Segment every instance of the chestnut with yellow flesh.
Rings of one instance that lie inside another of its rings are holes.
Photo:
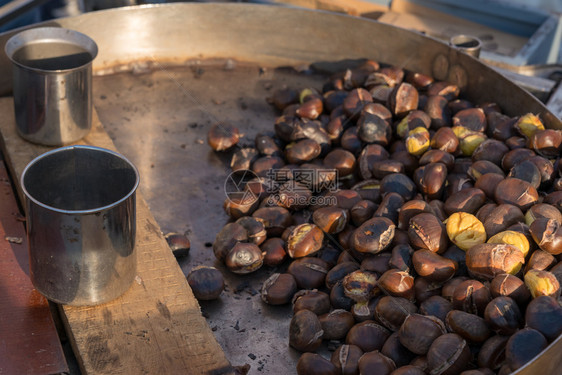
[[[430,146],[430,135],[428,130],[424,127],[417,127],[409,132],[405,140],[406,144],[407,151],[411,154],[416,156],[420,156],[428,150]]]
[[[324,235],[321,229],[315,225],[305,223],[294,228],[288,238],[286,246],[287,246],[287,252],[291,258],[301,258],[316,253],[322,246]]]
[[[540,270],[533,269],[527,272],[524,277],[525,284],[530,291],[533,298],[540,296],[549,296],[554,298],[558,298],[561,294],[560,285],[556,277],[551,272]]]
[[[528,139],[531,139],[535,133],[539,130],[544,130],[545,128],[542,122],[538,116],[532,113],[528,113],[520,117],[514,126],[518,131]]]
[[[496,234],[488,239],[487,243],[498,244],[507,244],[516,246],[523,254],[525,258],[529,252],[530,246],[529,242],[527,238],[523,233],[514,231],[508,230]]]
[[[375,293],[375,288],[377,284],[377,278],[375,274],[367,271],[359,270],[352,272],[343,278],[343,285],[345,294],[350,298],[358,302],[367,302]]]
[[[476,245],[484,243],[486,240],[486,232],[481,221],[471,214],[463,212],[458,212],[451,215],[446,221],[446,229],[450,240],[460,248],[466,251]]]

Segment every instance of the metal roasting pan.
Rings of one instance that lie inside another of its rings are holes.
[[[288,346],[288,327],[291,314],[291,306],[271,307],[261,301],[259,293],[262,283],[271,273],[283,270],[263,268],[250,276],[235,276],[217,263],[209,246],[228,218],[222,211],[225,180],[229,172],[229,155],[213,153],[205,143],[208,125],[220,121],[228,121],[238,126],[245,135],[241,143],[249,146],[257,132],[271,130],[277,114],[265,99],[272,91],[285,85],[298,88],[311,86],[321,88],[325,76],[298,71],[312,63],[328,69],[331,63],[347,59],[367,58],[417,71],[459,84],[465,97],[478,103],[494,101],[510,116],[532,112],[540,115],[547,127],[562,129],[562,122],[534,97],[479,61],[439,41],[414,32],[369,20],[325,12],[267,5],[174,3],[163,5],[122,8],[90,13],[40,24],[66,27],[90,35],[99,46],[99,54],[94,63],[94,104],[101,120],[119,150],[138,167],[141,177],[141,191],[164,232],[184,232],[189,235],[192,248],[189,256],[178,261],[185,274],[198,264],[215,265],[224,272],[228,288],[216,302],[201,302],[201,309],[220,344],[233,365],[251,364],[250,374],[293,374],[300,354]],[[559,374],[562,367],[562,341],[561,337],[517,374]],[[0,93],[6,95],[11,92],[10,63],[3,52],[0,57]],[[14,31],[0,34],[0,41],[3,46]],[[330,355],[325,346],[321,352]]]

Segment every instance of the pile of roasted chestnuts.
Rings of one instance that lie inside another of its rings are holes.
[[[216,124],[208,133],[208,142],[214,150],[232,152],[232,170],[245,174],[243,194],[227,197],[223,207],[232,220],[218,232],[213,247],[215,256],[233,273],[247,274],[265,265],[280,269],[264,282],[260,297],[271,306],[292,303],[294,314],[290,323],[289,345],[302,353],[297,365],[298,374],[464,374],[508,374],[522,367],[562,334],[562,309],[561,304],[562,260],[562,131],[545,128],[538,114],[530,113],[514,117],[503,113],[496,103],[473,103],[465,99],[456,85],[393,66],[368,61],[330,77],[322,88],[280,88],[268,99],[280,112],[273,129],[256,135],[254,147],[237,147],[240,135],[234,125]],[[326,340],[336,345],[330,359],[315,352]]]

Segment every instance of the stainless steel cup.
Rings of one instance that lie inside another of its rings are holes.
[[[460,34],[461,35],[456,35],[450,38],[449,45],[476,58],[478,58],[480,54],[482,46],[482,42],[476,37],[468,35]]]
[[[98,52],[96,43],[89,37],[76,31],[53,27],[43,27],[23,31],[10,38],[5,47],[5,51],[13,64],[13,92],[17,131],[24,139],[36,143],[51,146],[60,146],[74,142],[87,135],[91,127],[92,103],[92,63]]]
[[[139,181],[138,172],[134,165],[121,155],[112,151],[92,146],[68,146],[44,153],[29,163],[22,173],[21,182],[26,199],[27,223],[27,233],[29,245],[31,279],[36,289],[49,299],[59,303],[73,305],[91,305],[103,303],[122,295],[130,286],[136,274],[136,257],[134,249],[136,227],[135,196]]]

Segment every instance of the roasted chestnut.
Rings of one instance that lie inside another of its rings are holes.
[[[279,274],[281,273],[274,273],[263,283],[261,291],[261,297],[263,301],[271,305],[282,305],[291,302],[293,296],[297,291],[297,285],[295,279],[291,274],[287,273]]]
[[[527,363],[543,350],[547,345],[547,339],[538,331],[531,328],[523,328],[511,336],[507,342],[505,351],[506,359],[506,363],[513,372]]]
[[[486,240],[486,231],[484,225],[472,214],[464,212],[457,212],[450,215],[446,221],[446,230],[449,238],[455,245],[464,250],[467,250],[476,245],[484,243]]]
[[[504,273],[496,276],[490,283],[490,292],[493,297],[505,296],[511,298],[521,306],[524,306],[531,298],[530,292],[521,279],[513,275]]]
[[[411,244],[417,248],[426,249],[435,253],[442,253],[447,249],[448,243],[448,237],[445,225],[434,215],[430,213],[421,213],[411,218],[409,222],[408,231],[408,235]]]
[[[262,267],[264,257],[262,251],[258,246],[252,243],[237,243],[226,256],[225,263],[229,270],[234,273],[241,274],[245,274],[253,272]]]
[[[380,350],[391,333],[388,329],[372,321],[364,321],[353,326],[349,331],[346,337],[345,343],[349,345],[355,345],[365,352],[370,352],[376,350]]]
[[[358,365],[360,374],[366,374],[370,373],[384,375],[389,375],[392,371],[396,369],[395,363],[389,358],[382,354],[378,351],[372,351],[363,354],[359,360]]]
[[[552,273],[547,271],[541,270],[532,269],[527,272],[524,277],[525,284],[530,291],[531,295],[535,298],[539,296],[550,296],[556,298],[560,296],[561,292],[560,285],[556,277]]]
[[[415,297],[414,278],[406,272],[395,269],[390,269],[382,274],[379,279],[377,284],[378,288],[387,294],[398,297],[406,298],[413,301]]]
[[[237,144],[239,140],[240,136],[238,128],[230,124],[224,123],[218,123],[211,126],[207,135],[207,139],[208,143],[213,150],[218,151],[225,151],[231,148]]]
[[[305,257],[294,260],[287,269],[287,272],[293,275],[299,288],[306,289],[313,289],[321,287],[324,283],[329,268],[327,263],[323,259],[312,257]]]
[[[345,375],[355,375],[359,374],[359,370],[358,363],[360,358],[363,354],[363,352],[358,346],[354,345],[347,345],[345,344],[338,347],[334,352],[331,357],[331,361],[337,369],[338,374]]]
[[[474,314],[483,315],[486,306],[491,299],[491,296],[488,288],[480,282],[476,280],[467,280],[459,283],[454,290],[452,303],[454,308]]]
[[[167,233],[165,237],[169,247],[175,257],[184,257],[188,255],[190,250],[190,242],[188,238],[185,234],[173,233]]]
[[[294,228],[288,238],[286,245],[289,256],[293,258],[299,258],[311,255],[321,249],[324,237],[322,230],[317,225],[305,223]]]
[[[318,316],[324,332],[323,339],[326,340],[339,340],[345,338],[351,328],[354,326],[355,322],[354,318],[351,312],[341,309],[337,309],[327,313]]]
[[[401,344],[413,353],[420,355],[426,355],[431,345],[436,338],[446,333],[447,331],[442,321],[436,317],[417,314],[411,314],[406,317],[399,330],[399,339]]]
[[[352,238],[353,248],[359,252],[375,254],[384,250],[390,245],[394,236],[395,224],[389,219],[382,217],[375,217],[365,222],[353,232]]]
[[[213,300],[218,298],[224,289],[225,285],[222,274],[217,268],[206,266],[199,266],[192,269],[187,276],[187,281],[191,288],[195,297],[199,300]]]
[[[345,228],[349,221],[349,216],[347,210],[342,209],[334,206],[335,207],[323,207],[316,210],[313,214],[313,221],[320,229],[326,233],[333,234],[341,232]]]
[[[489,337],[491,333],[484,319],[474,314],[459,310],[451,310],[447,315],[445,321],[446,326],[449,332],[456,333],[469,342],[474,343],[482,343]]]
[[[516,332],[520,327],[522,320],[521,313],[517,304],[514,300],[509,297],[504,296],[500,296],[491,300],[488,304],[484,312],[484,317],[490,328],[499,334],[506,335],[510,335]]]
[[[470,275],[478,279],[491,280],[496,276],[503,273],[516,274],[521,268],[525,261],[524,253],[515,246],[507,244],[500,244],[484,243],[473,246],[467,251],[466,258],[466,264]]]
[[[465,370],[468,365],[471,358],[471,352],[465,340],[460,336],[454,333],[447,333],[436,338],[429,349],[427,356],[428,368],[433,373],[444,375],[455,375]]]
[[[554,341],[562,332],[562,308],[556,299],[549,296],[538,296],[531,301],[527,307],[525,314],[525,322],[528,327],[535,329],[544,335],[548,341]]]
[[[302,352],[312,352],[318,349],[322,342],[323,330],[320,322],[316,314],[308,310],[300,310],[294,314],[291,320],[289,328],[289,345]]]
[[[320,355],[316,353],[311,353],[307,352],[302,354],[297,363],[296,369],[298,375],[336,375],[340,374],[337,369],[332,362],[326,359]]]
[[[433,282],[445,282],[454,276],[456,271],[457,265],[454,261],[426,249],[422,249],[415,251],[412,257],[412,261],[417,274]]]

